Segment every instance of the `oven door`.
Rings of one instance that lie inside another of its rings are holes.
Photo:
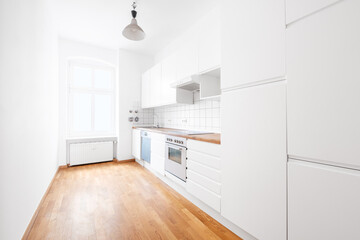
[[[166,144],[165,168],[166,171],[186,182],[186,148],[171,144]]]

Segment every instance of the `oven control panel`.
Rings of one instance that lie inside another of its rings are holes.
[[[166,138],[166,142],[169,143],[182,146],[186,146],[186,141],[187,139],[185,138],[173,136],[167,135]]]

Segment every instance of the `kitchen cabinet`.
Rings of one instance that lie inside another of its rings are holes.
[[[288,24],[316,12],[329,6],[337,2],[342,1],[340,0],[286,0],[286,23]]]
[[[328,240],[349,239],[360,239],[360,218],[360,210],[359,206],[360,198],[360,172],[355,170],[345,169],[318,164],[290,160],[288,167],[288,198],[289,240],[315,240],[324,239]]]
[[[176,55],[177,74],[176,77],[178,81],[191,76],[198,73],[198,58],[197,39],[197,35],[194,33],[191,38],[185,39],[184,40],[178,51],[175,53]]]
[[[151,86],[150,84],[151,98],[152,106],[157,107],[155,106],[160,106],[162,102],[162,65],[160,62],[153,67],[151,69]]]
[[[358,11],[360,7],[360,2],[355,0],[347,0],[337,4],[289,26],[287,30],[287,58],[288,92],[288,147],[289,155],[294,158],[321,162],[341,166],[360,169],[360,130],[359,126],[360,118],[360,81],[359,61],[360,51],[360,29],[358,25],[360,18]]]
[[[132,154],[136,159],[140,159],[141,157],[141,131],[137,129],[133,129],[132,132]]]
[[[219,68],[221,64],[221,44],[220,21],[220,14],[217,7],[204,17],[200,23],[199,33],[198,48],[198,72],[203,73],[216,68]]]
[[[285,1],[281,0],[260,0],[256,1],[248,0],[243,1],[233,0],[222,1],[223,6],[222,17],[223,21],[221,26],[222,30],[222,89],[232,88],[244,85],[255,84],[260,81],[281,78],[285,75]]]
[[[162,99],[163,97],[162,104],[164,105],[176,103],[176,88],[171,87],[171,84],[175,82],[176,80],[176,71],[177,67],[176,62],[176,57],[175,55],[171,55],[162,61],[162,85],[161,83],[162,89]]]
[[[187,143],[188,150],[187,153],[187,175],[186,190],[197,198],[217,211],[220,212],[221,196],[221,183],[220,160],[220,145],[192,140],[188,140]]]
[[[222,177],[221,214],[226,218],[258,239],[277,240],[286,240],[286,165],[287,161],[286,144],[286,83],[281,82],[224,92],[222,96],[222,144],[221,165]]]
[[[152,99],[150,85],[151,87],[151,71],[149,70],[142,74],[141,94],[141,104],[142,108],[147,108],[152,106]]]
[[[163,134],[156,133],[152,132],[151,135],[151,168],[156,171],[156,172],[161,174],[164,175],[165,169],[165,135]]]
[[[151,68],[143,74],[142,79],[142,83],[141,104],[142,108],[150,108],[165,105],[180,103],[189,104],[193,104],[193,94],[191,91],[187,91],[183,89],[178,89],[170,87],[170,83],[174,81],[174,76],[176,76],[176,65],[174,65],[174,60],[172,57],[169,61],[165,61],[158,64]]]
[[[207,72],[207,73],[198,76],[199,81],[200,85],[200,99],[203,99],[217,97],[221,95],[221,86],[220,81],[221,83],[220,76],[220,70],[219,68]]]

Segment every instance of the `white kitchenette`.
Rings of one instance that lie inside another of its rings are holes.
[[[350,37],[357,18],[354,8],[359,10],[359,3],[354,0],[340,1],[302,1],[296,0],[248,1],[227,0],[222,4],[222,11],[214,10],[157,55],[155,65],[143,74],[141,108],[153,109],[154,124],[163,128],[133,128],[133,154],[137,161],[155,173],[168,184],[221,223],[244,239],[288,240],[358,239],[360,235],[358,224],[360,194],[356,191],[360,185],[358,155],[358,126],[359,114],[354,114],[350,107],[359,102],[358,85],[354,71],[359,51],[358,37]],[[185,138],[186,142],[177,145],[186,149],[186,177],[177,177],[165,170],[169,152],[166,147],[171,136]],[[181,134],[181,130],[209,131],[220,135],[217,143],[194,139],[191,135]],[[147,131],[151,134],[150,163],[141,161],[141,131]],[[344,35],[350,39],[346,46],[342,43]],[[227,21],[219,22],[220,16]],[[334,55],[343,57],[334,59]],[[218,113],[214,109],[218,105]]]

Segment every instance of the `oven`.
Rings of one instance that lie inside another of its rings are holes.
[[[166,147],[165,166],[165,170],[169,173],[177,177],[183,181],[186,182],[186,162],[187,158],[186,154],[187,150],[186,145],[186,139],[184,138],[172,136],[166,136]]]

